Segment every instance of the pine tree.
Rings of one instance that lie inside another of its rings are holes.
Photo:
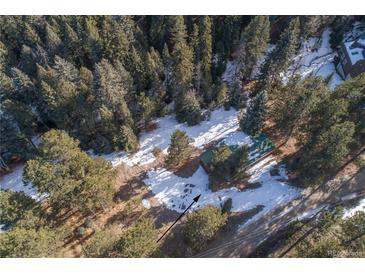
[[[18,68],[29,76],[32,77],[36,76],[36,66],[34,65],[36,57],[36,50],[29,47],[25,45],[23,45],[21,49]],[[47,57],[48,57],[48,53],[45,53]]]
[[[173,93],[172,86],[172,77],[173,61],[168,48],[167,44],[165,43],[163,48],[162,57],[164,68],[164,86],[166,90],[169,99],[172,100]]]
[[[202,77],[201,60],[201,56],[200,35],[199,26],[197,23],[193,23],[193,28],[192,33],[190,36],[189,42],[190,46],[193,51],[194,68],[193,77],[193,85],[200,96],[200,92]]]
[[[200,21],[199,31],[200,33],[200,48],[201,64],[202,80],[201,84],[203,97],[209,104],[210,100],[209,92],[211,92],[212,78],[211,72],[212,62],[212,22],[210,16],[203,16]]]
[[[13,122],[15,122],[20,132],[29,143],[31,145],[35,148],[35,146],[32,141],[32,138],[35,134],[36,125],[37,121],[37,117],[29,106],[18,101],[6,100],[3,103],[3,108],[6,113],[12,117]]]
[[[2,224],[9,225],[14,223],[22,218],[26,213],[29,210],[36,206],[36,202],[31,198],[22,192],[2,191],[0,193],[0,221]]]
[[[169,167],[173,167],[177,166],[185,161],[189,158],[192,151],[192,148],[190,144],[191,140],[190,139],[185,132],[178,130],[171,135],[171,141],[170,145],[168,149],[168,155],[166,161],[166,162]]]
[[[105,58],[95,66],[94,77],[95,92],[97,97],[101,104],[107,105],[106,106],[114,111],[120,103],[124,100],[124,96],[129,92],[132,85],[132,79],[129,74],[119,62],[114,68]]]
[[[56,257],[60,255],[60,250],[63,244],[62,237],[63,236],[60,231],[47,228],[35,229],[15,228],[6,233],[0,234],[0,256],[3,258],[19,258],[52,257]]]
[[[45,26],[45,34],[46,46],[48,53],[52,56],[58,53],[59,50],[62,42],[55,30],[49,23],[46,23]]]
[[[229,91],[227,85],[224,83],[222,83],[218,88],[218,90],[216,96],[215,103],[217,106],[221,106],[225,104],[226,104],[227,100],[228,102],[229,96]]]
[[[102,53],[103,57],[112,62],[118,61],[126,65],[127,58],[131,45],[131,41],[128,36],[123,27],[118,21],[114,19],[110,16],[103,16],[101,22],[102,20],[101,26],[100,39],[102,46]]]
[[[227,214],[222,214],[220,209],[216,208],[212,206],[207,206],[199,210],[189,214],[187,217],[187,221],[184,227],[184,234],[188,244],[192,248],[194,252],[198,252],[202,250],[210,241],[214,239],[219,230],[223,228],[227,222]]]
[[[159,107],[163,107],[164,103],[159,100],[163,98],[146,97],[145,93],[141,93],[136,99],[138,106],[139,111],[137,116],[136,119],[138,122],[138,128],[142,130],[147,128],[153,117],[160,113],[163,113],[163,109],[158,109]]]
[[[344,99],[348,104],[348,111],[349,119],[354,123],[356,127],[355,136],[356,141],[360,146],[365,144],[365,119],[363,119],[365,111],[363,107],[365,104],[365,74],[361,74],[356,77],[343,82],[342,84],[336,87],[335,92],[331,93],[332,101],[337,101],[337,99]]]
[[[63,50],[63,56],[68,57],[65,59],[73,60],[77,60],[78,65],[79,64],[83,64],[82,59],[84,56],[82,56],[81,47],[81,40],[75,30],[66,22],[64,22],[63,30],[64,36],[63,47],[62,52]]]
[[[188,126],[192,126],[198,124],[202,119],[203,118],[201,112],[200,105],[193,90],[189,90],[177,104],[178,104],[177,108],[176,109],[176,119],[180,122],[187,122]]]
[[[249,163],[249,146],[245,145],[235,150],[233,159],[235,160],[233,164],[235,168],[233,178],[240,181],[246,179],[247,179],[248,175],[246,171],[247,167]]]
[[[146,88],[148,83],[146,67],[144,60],[146,59],[145,54],[138,49],[136,47],[132,46],[129,56],[129,58],[127,62],[126,61],[126,66],[131,73],[132,77],[134,80],[134,86],[135,84],[137,90],[139,91],[147,89]]]
[[[166,96],[166,89],[164,84],[165,76],[164,66],[163,61],[158,52],[152,47],[147,54],[147,60],[148,82],[149,82],[148,86],[149,90],[148,94],[155,103],[158,114],[162,114],[165,103],[164,100]]]
[[[24,43],[29,46],[33,47],[41,42],[41,40],[38,34],[34,29],[32,25],[26,22],[25,22],[23,26],[23,35]]]
[[[171,55],[173,63],[172,70],[172,78],[171,85],[174,99],[178,101],[182,94],[184,94],[191,87],[193,76],[193,71],[194,67],[193,62],[193,53],[187,42],[187,34],[183,16],[174,16],[174,23],[170,31],[172,36],[171,40],[173,45],[173,49]]]
[[[307,184],[316,184],[322,182],[326,175],[335,171],[336,169],[349,153],[349,146],[353,140],[353,136],[355,128],[353,122],[346,122],[335,124],[329,128],[324,130],[316,136],[313,136],[304,149],[304,154],[301,158],[298,164],[299,169],[304,179]]]
[[[335,16],[335,17],[331,25],[332,30],[333,30],[330,35],[330,43],[332,48],[335,49],[342,43],[344,36],[345,32],[351,29],[352,26],[351,21],[351,17],[349,16]]]
[[[156,242],[157,233],[154,222],[152,218],[142,218],[124,232],[116,245],[117,256],[125,258],[144,258],[152,256],[158,249],[158,246]]]
[[[13,83],[13,88],[11,96],[11,99],[14,99],[26,104],[31,105],[33,105],[36,98],[36,88],[34,84],[27,74],[16,68],[12,68],[11,71],[11,76]]]
[[[251,79],[253,71],[258,62],[263,56],[266,52],[270,36],[270,24],[268,16],[255,16],[250,22],[250,23],[245,29],[243,35],[243,46],[240,53],[240,60],[242,67],[241,74],[245,80]]]
[[[214,151],[213,152],[212,159],[210,165],[210,169],[212,172],[211,176],[212,176],[211,180],[227,180],[231,179],[232,171],[232,167],[230,162],[229,161],[232,155],[232,151],[231,150],[227,145],[224,144],[220,146]]]
[[[139,146],[139,144],[137,136],[136,136],[131,128],[127,126],[122,126],[120,132],[120,138],[121,146],[125,151],[130,152],[135,152],[138,150]]]
[[[88,213],[104,208],[112,203],[113,191],[113,183],[115,178],[115,174],[110,163],[101,158],[97,158],[93,159],[84,152],[80,150],[78,141],[70,137],[63,131],[51,130],[42,136],[42,140],[39,149],[39,156],[33,159],[28,161],[24,173],[25,181],[31,183],[37,187],[40,192],[48,194],[48,202],[54,211],[57,212],[62,209],[73,209],[82,211]]]
[[[114,231],[109,230],[111,229],[104,230],[106,229],[98,231],[97,231],[87,243],[83,246],[83,250],[85,254],[86,257],[91,258],[102,258],[109,257],[112,252],[114,247],[118,240],[118,235],[116,235]]]
[[[80,37],[82,37],[83,50],[85,51],[86,55],[87,61],[91,63],[92,65],[100,61],[101,57],[102,45],[101,46],[99,31],[97,27],[97,23],[95,19],[90,16],[86,16],[88,17],[83,17],[82,24],[82,30],[80,27]]]
[[[316,109],[320,109],[323,104],[323,101],[328,99],[330,92],[328,88],[320,78],[316,77],[311,77],[301,80],[299,75],[290,79],[286,86],[280,88],[272,91],[276,98],[273,102],[273,106],[270,111],[270,115],[276,123],[276,127],[279,131],[288,136],[294,135],[300,139],[304,139],[303,134],[312,115]]]
[[[1,119],[0,128],[0,168],[7,170],[8,168],[8,163],[13,159],[27,159],[32,156],[34,152],[34,148],[28,141],[25,136],[21,133],[19,129],[16,125],[16,123],[9,115],[3,114]]]
[[[300,28],[301,32],[300,37],[303,37],[301,38],[306,39],[311,36],[315,35],[321,25],[322,17],[323,16],[317,16],[309,15],[307,16],[299,16],[300,22]]]
[[[5,68],[7,64],[8,55],[9,53],[5,44],[0,41],[0,71],[5,71]]]
[[[236,78],[231,86],[231,90],[230,103],[232,106],[238,110],[246,107],[248,99],[249,99],[249,94],[243,90],[242,84],[241,80],[237,78],[237,80]]]
[[[264,125],[266,114],[266,110],[267,96],[265,91],[263,91],[259,94],[251,101],[246,113],[243,114],[240,121],[240,126],[241,130],[247,133],[252,136],[254,136],[260,134]]]
[[[365,213],[361,211],[357,211],[353,216],[349,218],[344,220],[341,224],[341,233],[343,245],[347,248],[352,251],[361,253],[365,251]]]
[[[259,82],[256,88],[256,92],[261,92],[259,91],[266,90],[271,96],[271,90],[276,86],[280,84],[281,75],[286,72],[290,64],[291,59],[296,51],[298,47],[299,43],[299,35],[300,31],[299,26],[299,19],[300,18],[296,17],[290,21],[288,28],[283,31],[277,44],[274,50],[269,54],[261,68],[259,78]]]
[[[126,102],[127,96],[132,99],[134,95],[132,79],[129,74],[124,68],[121,63],[117,62],[115,66],[112,66],[107,60],[103,59],[100,63],[97,64],[94,73],[94,83],[93,92],[96,98],[96,104],[97,112],[96,121],[100,129],[98,138],[99,140],[95,140],[94,144],[104,151],[110,151],[113,146],[115,149],[120,148],[119,133],[120,124],[133,128],[134,126],[134,121],[130,110]]]

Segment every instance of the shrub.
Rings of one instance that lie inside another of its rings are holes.
[[[138,138],[130,127],[123,125],[120,130],[120,141],[125,151],[133,153],[137,151],[139,148],[139,143]]]
[[[36,202],[31,198],[25,195],[24,193],[20,192],[4,191],[0,191],[0,223],[8,225],[13,223],[20,219],[25,215],[27,211],[36,206]]]
[[[212,160],[210,166],[210,168],[212,171],[213,178],[218,179],[226,179],[230,178],[231,173],[231,169],[229,161],[228,161],[232,154],[232,153],[230,149],[227,145],[220,145],[213,153]]]
[[[25,258],[44,257],[55,257],[60,255],[59,251],[63,244],[62,239],[63,235],[62,231],[51,230],[47,228],[35,229],[15,228],[8,231],[10,232],[0,234],[0,257],[16,258],[19,257]]]
[[[213,153],[212,160],[210,164],[210,169],[212,173],[210,177],[210,182],[234,179],[239,181],[244,180],[247,176],[246,172],[246,168],[249,163],[249,159],[248,157],[249,153],[249,149],[247,145],[242,146],[238,148],[233,152],[231,150],[228,146],[224,144],[217,148]],[[211,184],[212,188],[215,185]]]
[[[228,100],[228,95],[229,93],[227,85],[224,83],[218,87],[218,89],[216,97],[216,105],[219,106],[226,105],[226,104]]]
[[[83,248],[84,253],[86,257],[93,258],[97,258],[108,257],[108,255],[113,249],[118,239],[118,236],[114,234],[109,230],[103,230],[101,231],[97,231],[91,238]]]
[[[191,247],[194,252],[198,252],[207,245],[206,244],[214,238],[219,230],[226,224],[227,220],[227,214],[222,214],[220,209],[216,208],[212,206],[208,206],[199,210],[188,215],[186,224],[184,228],[184,232],[187,243]]]
[[[131,258],[142,257],[140,258],[148,257],[154,254],[157,250],[158,246],[156,242],[157,238],[157,231],[156,231],[153,219],[149,218],[144,218],[139,220],[125,231],[116,245],[116,251],[119,257],[124,257]]]
[[[154,156],[154,157],[158,158],[162,153],[162,151],[159,147],[155,147],[152,152],[152,153]]]
[[[178,130],[172,134],[171,139],[171,143],[168,149],[168,155],[166,161],[166,162],[169,167],[173,167],[185,161],[190,157],[192,150],[192,148],[190,144],[191,140],[185,132]]]

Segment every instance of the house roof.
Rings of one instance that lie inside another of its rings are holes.
[[[274,148],[274,144],[272,142],[266,135],[262,133],[258,136],[252,137],[252,141],[253,141],[252,145],[250,147],[250,151],[249,153],[250,157],[250,161],[254,161],[255,160],[266,153],[270,151]],[[213,152],[215,148],[213,148],[206,150],[200,157],[200,159],[204,165],[208,165],[211,161],[213,157]],[[228,145],[228,147],[231,151],[232,152],[236,151],[240,146],[238,145]]]
[[[213,157],[213,152],[215,148],[212,148],[207,150],[200,156],[200,160],[205,164],[209,164],[211,161]],[[229,145],[228,148],[233,152],[239,148],[239,146],[237,145]]]
[[[348,58],[349,57],[350,64],[352,65],[356,64],[358,61],[363,60],[365,59],[365,52],[364,54],[365,48],[365,33],[355,40],[344,42],[344,46],[346,50]]]

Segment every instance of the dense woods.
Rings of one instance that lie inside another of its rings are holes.
[[[300,151],[287,167],[306,186],[316,186],[335,174],[344,162],[365,147],[365,73],[345,81],[331,92],[326,79],[314,76],[303,78],[294,74],[285,82],[283,77],[304,39],[320,34],[325,28],[332,27],[331,46],[337,48],[354,20],[364,21],[364,17],[332,16],[0,16],[0,169],[6,173],[15,162],[25,162],[24,181],[38,187],[44,203],[37,202],[21,193],[0,191],[0,223],[13,227],[6,233],[0,235],[0,257],[58,257],[65,236],[70,234],[64,226],[55,223],[55,218],[68,212],[77,211],[87,216],[106,209],[114,203],[116,172],[111,163],[96,155],[118,151],[133,153],[139,151],[139,135],[153,126],[153,119],[170,114],[174,114],[178,122],[194,126],[209,118],[209,112],[219,107],[239,109],[239,129],[253,137],[265,132],[269,127],[285,139],[295,138]],[[142,218],[117,237],[110,231],[96,231],[92,239],[84,246],[83,255],[91,257],[142,257],[155,256],[159,250],[154,238],[157,234],[154,222],[151,218]],[[208,206],[189,215],[184,228],[185,240],[195,253],[200,251],[212,240],[227,222],[227,214],[216,208]],[[333,227],[340,229],[342,238],[331,242],[319,234],[296,250],[305,256],[323,257],[328,247],[338,246],[339,250],[353,250],[359,246],[364,249],[364,242],[354,238],[364,220],[364,215],[357,215],[347,222],[337,220]],[[249,148],[245,146],[232,153],[227,146],[222,145],[214,151],[212,166],[214,180],[236,179],[241,181],[247,177],[246,167],[249,162]],[[188,159],[193,151],[190,138],[185,132],[178,130],[171,136],[161,136],[171,139],[165,163],[172,170]],[[240,68],[230,82],[222,79],[229,59],[239,62]],[[156,147],[153,153],[157,156],[163,152]]]

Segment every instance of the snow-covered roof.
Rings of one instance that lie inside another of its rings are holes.
[[[345,47],[351,63],[353,65],[357,63],[358,61],[363,60],[365,59],[365,52],[364,54],[365,48],[365,35],[362,35],[362,36],[355,40],[346,42],[344,44]]]

